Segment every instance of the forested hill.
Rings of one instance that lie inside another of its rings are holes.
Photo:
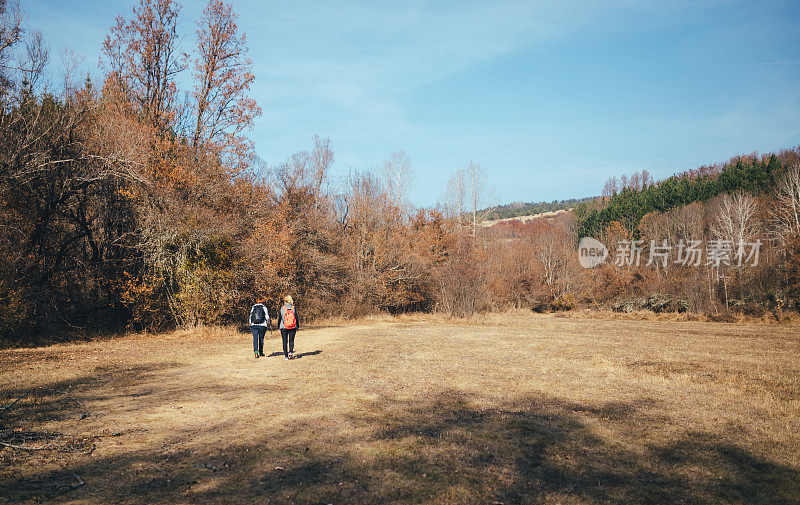
[[[487,220],[493,220],[532,215],[561,210],[570,209],[583,202],[587,202],[592,200],[596,197],[586,197],[586,198],[555,200],[551,202],[516,202],[504,205],[498,206],[488,213]],[[484,213],[490,209],[484,209]]]
[[[740,190],[755,194],[767,192],[774,188],[775,182],[785,171],[786,167],[800,158],[800,146],[775,153],[742,155],[733,158],[725,163],[709,165],[679,173],[661,181],[648,183],[645,176],[641,184],[627,184],[623,182],[620,190],[604,192],[602,199],[595,197],[576,198],[546,202],[516,202],[482,210],[488,221],[525,216],[574,208],[582,235],[599,234],[614,221],[635,234],[642,216],[654,211],[663,211],[697,201],[704,201],[722,193],[731,193]]]
[[[694,202],[702,202],[721,194],[742,191],[756,195],[771,192],[790,166],[797,163],[800,158],[800,146],[775,153],[745,155],[734,157],[726,163],[706,166],[680,173],[659,182],[631,187],[623,186],[619,192],[615,191],[606,197],[600,206],[588,201],[573,208],[579,223],[579,235],[584,236],[601,234],[610,225],[620,226],[627,232],[638,234],[639,223],[646,214],[656,211],[665,211]]]

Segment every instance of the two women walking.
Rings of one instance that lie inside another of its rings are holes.
[[[299,328],[299,322],[296,310],[291,295],[286,295],[283,300],[283,305],[279,308],[277,325],[281,333],[284,357],[287,360],[294,358],[294,342],[296,333]],[[249,322],[253,337],[253,347],[255,358],[264,357],[263,348],[263,342],[266,331],[270,325],[271,319],[268,310],[264,304],[264,299],[258,298],[256,304],[252,306],[250,313]]]

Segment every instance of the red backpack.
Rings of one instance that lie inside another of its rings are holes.
[[[286,329],[295,329],[297,325],[295,316],[294,309],[290,307],[287,307],[284,314],[283,319],[283,324]]]

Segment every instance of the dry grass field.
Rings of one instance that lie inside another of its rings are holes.
[[[569,318],[514,312],[466,322],[440,321],[431,316],[376,319],[304,330],[297,336],[298,359],[252,358],[250,335],[230,329],[211,329],[0,351],[0,441],[0,502],[97,503],[308,503],[313,504],[454,503],[800,503],[800,327],[796,325],[760,325]]]

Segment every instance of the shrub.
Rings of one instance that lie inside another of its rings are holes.
[[[762,306],[753,302],[742,300],[732,300],[730,303],[730,309],[734,312],[753,317],[760,318],[766,314],[766,309]]]
[[[644,307],[651,310],[655,313],[665,313],[674,312],[683,313],[688,311],[689,307],[687,303],[683,300],[669,297],[658,294],[652,294],[647,300]]]
[[[712,321],[716,322],[733,323],[736,321],[734,314],[727,312],[716,314],[710,314],[709,317]]]
[[[574,309],[576,304],[576,299],[570,294],[558,297],[553,300],[551,308],[554,311],[568,311]]]
[[[546,313],[552,311],[552,299],[549,297],[541,296],[535,298],[531,306],[531,311],[538,313]]]
[[[673,313],[671,312],[683,313],[689,311],[689,306],[687,302],[683,300],[656,293],[646,298],[639,297],[617,302],[611,305],[614,312],[622,312],[626,313],[641,309],[645,309],[650,310],[655,313]]]

